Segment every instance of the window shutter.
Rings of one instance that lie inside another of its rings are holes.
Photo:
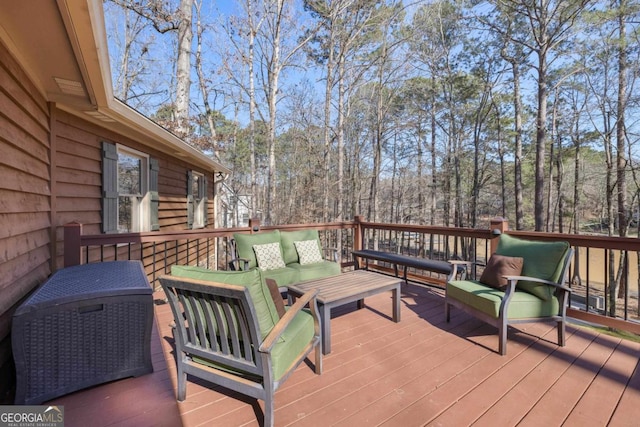
[[[205,228],[208,224],[208,192],[207,194],[208,188],[208,178],[205,176],[203,180],[202,187],[202,192],[203,194],[201,195],[202,203],[204,211],[203,214],[204,218],[203,220]]]
[[[118,158],[117,148],[115,144],[109,142],[103,141],[102,146],[102,229],[103,233],[117,233],[118,229]]]
[[[150,221],[151,231],[156,231],[160,229],[159,220],[159,198],[158,185],[159,163],[157,159],[151,158],[149,160],[149,181],[150,203]]]
[[[193,182],[193,174],[191,170],[188,170],[187,173],[187,228],[192,230],[194,219],[194,195],[192,194]]]

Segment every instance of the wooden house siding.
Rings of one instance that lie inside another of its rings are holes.
[[[189,164],[179,159],[171,158],[164,154],[140,144],[133,140],[106,130],[62,111],[57,111],[56,134],[57,148],[56,157],[56,195],[58,210],[56,223],[57,251],[56,268],[63,268],[63,225],[70,222],[78,222],[83,224],[83,232],[87,234],[100,234],[102,217],[101,148],[102,140],[120,144],[144,153],[158,160],[159,223],[162,230],[185,230],[187,219],[186,201],[187,181],[187,171],[193,168]],[[209,184],[209,205],[213,200],[213,186]],[[212,182],[212,174],[198,169]],[[212,206],[209,210],[212,219],[213,213]]]
[[[151,184],[149,197],[152,207],[158,206],[156,218],[155,209],[150,209],[150,219],[153,229],[182,230],[187,229],[187,171],[194,170],[207,176],[209,183],[209,224],[213,224],[213,170],[228,171],[222,165],[183,145],[182,141],[114,99],[110,88],[104,86],[104,74],[109,72],[102,61],[101,49],[106,49],[107,43],[100,30],[100,1],[92,0],[85,2],[42,2],[35,6],[18,7],[10,2],[0,2],[1,27],[0,46],[0,403],[9,403],[14,374],[11,355],[10,336],[12,315],[19,304],[54,272],[64,267],[64,225],[71,222],[82,223],[84,234],[101,234],[103,226],[103,142],[119,144],[149,155]],[[89,251],[90,261],[109,260],[132,249],[124,245],[111,249],[112,254]],[[42,46],[56,61],[50,61],[42,55]],[[38,31],[33,31],[34,19],[38,22]],[[188,252],[179,245],[175,251]],[[143,255],[147,248],[136,248]],[[98,113],[89,117],[85,112]]]
[[[51,230],[49,108],[45,100],[5,48],[0,43],[0,148],[0,256],[0,363],[0,378],[10,378],[14,376],[11,364],[10,337],[11,317],[15,309],[25,296],[45,280],[51,274],[50,254]],[[3,383],[0,387],[0,398],[7,393],[7,385]]]

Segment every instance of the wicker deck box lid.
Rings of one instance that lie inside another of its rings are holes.
[[[131,295],[152,294],[152,290],[142,267],[141,261],[110,261],[106,262],[93,263],[64,268],[56,273],[42,286],[33,293],[16,311],[14,315],[19,315],[38,310],[43,306],[50,307],[53,301],[57,304],[64,304],[84,300],[116,295]]]

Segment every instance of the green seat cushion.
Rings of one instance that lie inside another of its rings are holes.
[[[275,280],[278,286],[286,286],[290,284],[295,283],[299,281],[299,273],[296,269],[288,267],[264,271],[260,269],[260,275],[264,284],[266,284],[266,279],[269,278]]]
[[[328,261],[321,261],[323,262],[303,265],[296,262],[288,265],[289,268],[297,270],[298,274],[298,281],[312,280],[337,275],[341,273],[340,265],[334,262]]]
[[[303,350],[311,341],[314,335],[314,324],[312,315],[307,310],[301,310],[294,318],[282,334],[282,339],[275,344],[272,350],[272,360],[274,377],[277,381],[282,377],[293,363],[297,362],[297,358]]]
[[[249,262],[248,268],[256,268],[258,265],[253,246],[254,245],[273,243],[280,243],[280,233],[278,229],[270,232],[264,232],[252,234],[244,233],[234,233],[233,237],[235,241],[237,256],[240,258],[247,259]]]
[[[504,255],[514,257],[522,257],[524,260],[522,271],[522,275],[552,281],[556,283],[560,281],[563,270],[565,257],[570,248],[569,243],[564,241],[559,241],[549,242],[524,240],[504,234],[500,236],[499,243],[495,253],[500,255]],[[518,288],[546,300],[551,300],[555,290],[552,286],[542,284],[528,281],[520,281],[517,285]]]
[[[284,260],[287,265],[295,262],[296,263],[300,261],[294,243],[296,241],[316,240],[321,248],[318,232],[317,230],[300,230],[298,231],[281,231],[280,236]]]
[[[474,280],[463,280],[459,281],[452,281],[447,284],[446,291],[447,298],[457,300],[465,304],[494,318],[498,318],[500,305],[505,293],[505,292],[488,286]],[[545,317],[556,315],[559,313],[559,302],[556,297],[552,297],[548,300],[540,298],[528,292],[522,291],[516,291],[512,297],[508,309],[507,318],[512,319],[519,319]]]
[[[262,338],[265,338],[279,320],[278,313],[268,288],[261,279],[259,271],[255,269],[247,271],[215,271],[193,266],[187,266],[173,265],[170,272],[173,276],[244,286],[248,288],[255,309]]]

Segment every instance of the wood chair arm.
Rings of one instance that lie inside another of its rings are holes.
[[[258,351],[265,353],[270,353],[273,347],[283,333],[296,315],[309,303],[312,307],[315,305],[315,299],[319,290],[313,290],[306,293],[299,298],[295,302],[269,333],[260,346]]]

